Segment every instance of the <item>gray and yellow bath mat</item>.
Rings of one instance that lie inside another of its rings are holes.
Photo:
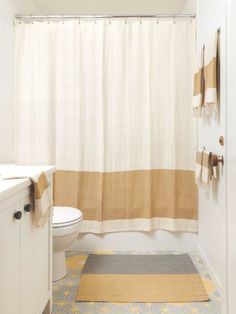
[[[150,255],[102,255],[90,254],[83,269],[80,281],[78,293],[76,297],[76,301],[105,302],[125,302],[129,303],[134,302],[188,302],[205,301],[210,300],[205,289],[200,276],[190,257],[186,254]]]

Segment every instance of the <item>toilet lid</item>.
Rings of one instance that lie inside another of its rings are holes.
[[[72,222],[78,221],[82,219],[82,212],[78,209],[71,207],[57,207],[57,206],[53,208],[53,225],[59,225],[69,224]]]

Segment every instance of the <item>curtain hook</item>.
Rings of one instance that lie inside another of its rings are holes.
[[[159,18],[157,17],[156,23],[159,24]]]
[[[80,16],[78,19],[78,23],[80,26]]]
[[[141,15],[140,17],[140,24],[142,24]]]
[[[111,17],[109,17],[109,24],[111,24]]]
[[[94,15],[94,23],[97,24],[96,15]]]
[[[127,24],[127,15],[125,18],[125,24]]]

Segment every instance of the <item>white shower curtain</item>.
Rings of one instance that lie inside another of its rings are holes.
[[[191,103],[193,68],[195,49],[195,19],[132,19],[109,19],[38,22],[16,22],[15,72],[15,134],[14,138],[15,162],[21,164],[55,164],[57,168],[54,187],[54,199],[56,205],[67,205],[80,208],[84,214],[83,232],[101,233],[106,232],[140,230],[147,231],[161,228],[174,231],[197,231],[197,191],[194,183],[195,123],[192,117]]]

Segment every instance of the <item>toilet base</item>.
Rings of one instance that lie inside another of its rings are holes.
[[[63,250],[61,251],[54,251],[53,254],[53,281],[57,281],[61,279],[67,275],[66,259],[65,255],[65,251]]]

